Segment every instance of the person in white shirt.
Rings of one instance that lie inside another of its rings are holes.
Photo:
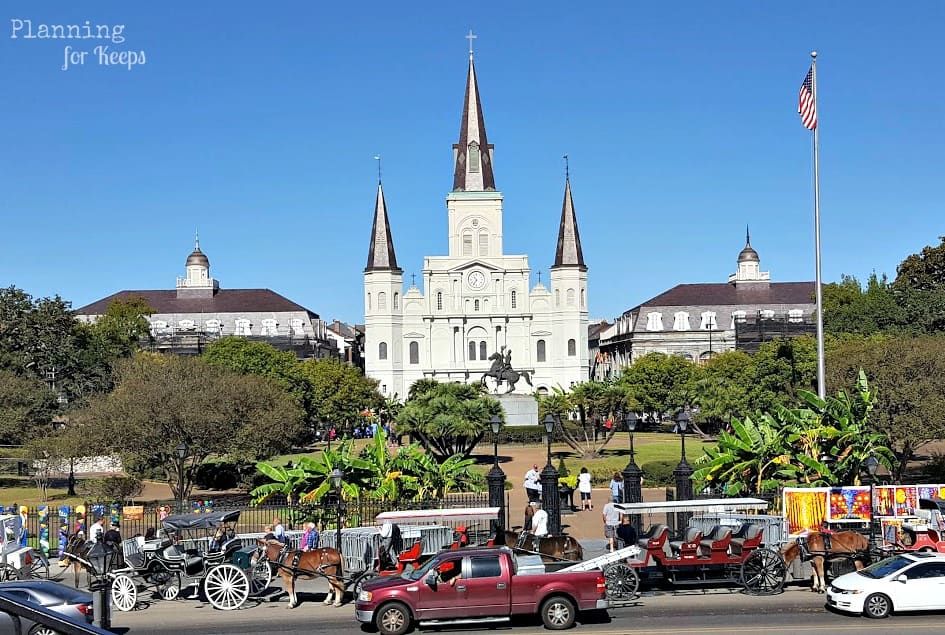
[[[579,475],[578,476],[578,488],[580,493],[582,505],[582,511],[593,510],[592,493],[592,478],[586,467],[582,467]]]
[[[104,526],[104,517],[99,517],[91,526],[89,532],[89,540],[93,542],[98,542],[102,537],[105,531]]]
[[[542,507],[540,502],[533,502],[532,505],[536,507],[535,512],[532,518],[532,532],[535,537],[536,538],[548,537],[548,514]]]
[[[540,473],[538,469],[538,465],[534,464],[532,468],[525,473],[524,486],[530,502],[538,501],[541,496],[541,492],[542,488],[540,478]]]

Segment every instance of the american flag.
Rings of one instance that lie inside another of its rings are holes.
[[[801,117],[803,125],[810,130],[814,130],[817,126],[816,104],[813,92],[813,65],[809,70],[800,88],[798,112]]]

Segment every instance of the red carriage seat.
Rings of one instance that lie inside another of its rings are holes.
[[[730,527],[715,525],[708,536],[700,541],[700,557],[711,557],[716,554],[727,554],[732,538],[732,531]]]
[[[674,555],[679,555],[685,552],[693,552],[697,551],[699,544],[703,537],[703,533],[701,529],[696,527],[689,527],[686,531],[681,540],[671,541],[669,543]]]
[[[663,524],[654,524],[647,531],[639,536],[637,542],[638,546],[649,552],[659,551],[670,557],[668,541],[669,531],[668,527]]]
[[[733,555],[741,555],[746,552],[753,550],[759,547],[763,536],[763,526],[758,524],[744,523],[737,533],[732,536],[730,547]]]
[[[422,541],[418,541],[409,549],[400,553],[398,557],[399,568],[403,568],[407,564],[416,564],[420,557],[422,546]]]

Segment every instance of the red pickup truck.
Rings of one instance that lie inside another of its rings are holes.
[[[466,549],[442,552],[420,567],[399,576],[384,577],[365,583],[356,601],[356,619],[365,624],[372,624],[384,635],[403,635],[416,623],[425,626],[456,624],[484,624],[509,620],[514,615],[540,615],[546,628],[554,630],[566,629],[573,625],[579,611],[607,608],[605,580],[601,571],[548,573],[519,571],[517,558],[508,547]]]

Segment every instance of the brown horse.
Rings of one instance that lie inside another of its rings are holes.
[[[257,539],[258,548],[252,559],[253,564],[264,558],[278,567],[278,573],[283,581],[283,587],[289,596],[289,610],[299,604],[295,589],[295,580],[299,578],[308,579],[323,577],[328,580],[330,590],[323,604],[330,605],[334,597],[334,606],[341,606],[345,587],[342,577],[344,567],[343,556],[338,550],[331,548],[319,548],[304,552],[289,548],[277,540]]]
[[[518,547],[525,550],[534,551],[548,557],[552,560],[583,560],[583,548],[577,540],[567,535],[545,537],[538,539],[538,548],[534,550],[535,544],[534,539],[529,533],[522,539],[522,534],[509,530],[497,534],[494,544],[505,545],[513,548]]]
[[[61,558],[64,565],[73,567],[74,576],[74,585],[77,589],[79,585],[80,572],[85,568],[79,558],[84,559],[87,552],[91,547],[93,543],[87,542],[84,533],[80,531],[72,535],[68,539],[64,551],[65,557]],[[87,570],[87,583],[90,583],[90,575]],[[75,556],[78,558],[71,558],[68,556]]]
[[[826,560],[842,557],[855,560],[856,571],[862,569],[869,558],[868,553],[868,540],[861,534],[854,531],[841,531],[829,535],[829,550],[825,541],[825,534],[818,532],[811,533],[806,538],[807,550],[812,561],[812,592],[825,593],[826,584],[825,569],[824,564]],[[798,556],[804,557],[804,553],[796,540],[783,547],[781,553],[787,566]]]

